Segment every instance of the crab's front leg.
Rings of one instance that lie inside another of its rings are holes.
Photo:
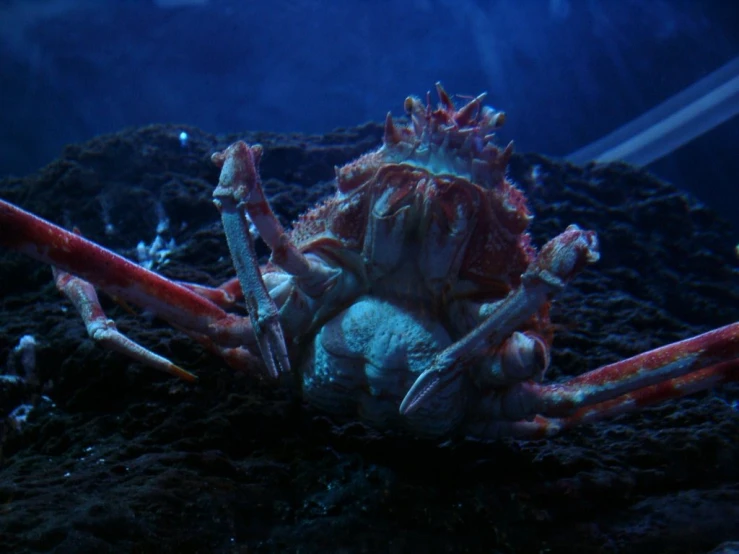
[[[527,381],[516,384],[502,394],[493,394],[483,400],[468,428],[470,434],[483,438],[510,436],[525,438],[539,438],[553,435],[577,425],[589,423],[642,409],[647,406],[699,392],[728,382],[739,381],[739,322],[738,322],[598,368],[562,383],[543,384]]]
[[[400,407],[401,414],[407,415],[413,412],[430,396],[460,376],[467,363],[492,348],[500,348],[514,352],[503,353],[504,357],[515,358],[519,353],[527,357],[542,358],[538,341],[516,331],[537,312],[555,294],[561,290],[584,265],[594,262],[599,258],[597,237],[593,231],[585,231],[571,224],[564,232],[547,243],[542,249],[539,255],[522,276],[522,285],[501,301],[495,304],[486,319],[460,340],[452,344],[437,355],[432,366],[419,377],[407,393]]]
[[[272,252],[271,262],[293,277],[302,292],[314,297],[323,294],[340,272],[326,265],[319,258],[308,258],[297,249],[272,211],[265,197],[261,184],[258,168],[262,153],[261,145],[250,146],[239,140],[222,152],[214,154],[212,160],[222,168],[219,183],[213,194],[215,203],[220,212],[229,248],[262,356],[271,375],[276,377],[282,372],[289,371],[289,360],[278,309],[265,285],[254,247],[254,239],[249,231],[250,221],[254,224],[260,235]]]

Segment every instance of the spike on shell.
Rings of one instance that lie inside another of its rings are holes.
[[[437,82],[436,87],[437,93],[441,102],[445,109],[450,111],[454,111],[454,105],[450,97],[443,87],[441,82]]]
[[[510,141],[506,146],[500,156],[501,165],[505,168],[508,164],[514,151],[514,142]]]
[[[464,127],[477,118],[478,115],[483,102],[487,95],[487,93],[483,93],[470,101],[457,112],[454,119],[460,127]]]
[[[384,129],[384,143],[387,145],[393,145],[397,144],[401,142],[402,138],[398,130],[395,126],[392,117],[391,112],[388,112],[386,117]]]

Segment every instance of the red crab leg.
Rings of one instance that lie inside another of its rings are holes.
[[[174,324],[206,335],[222,346],[242,346],[255,341],[251,324],[248,319],[227,313],[205,298],[90,241],[40,218],[0,199],[0,245],[16,250],[89,282],[111,295],[151,311],[159,317]]]
[[[82,318],[90,338],[104,347],[128,356],[150,367],[164,371],[189,382],[197,380],[196,376],[174,364],[165,358],[154,353],[133,341],[118,331],[114,322],[107,318],[101,307],[94,287],[88,282],[52,267],[56,286],[74,305]]]
[[[638,355],[591,371],[563,383],[543,385],[535,383],[522,383],[523,387],[538,400],[535,412],[553,416],[565,416],[582,407],[613,399],[640,389],[676,378],[686,376],[695,371],[724,362],[736,361],[739,357],[739,322],[671,344]],[[708,382],[707,387],[714,386]]]
[[[594,232],[582,230],[573,224],[564,232],[547,243],[542,249],[538,257],[523,274],[521,286],[507,296],[483,322],[464,337],[438,354],[431,368],[422,373],[407,393],[400,406],[400,414],[409,414],[416,410],[426,398],[445,384],[456,378],[463,369],[465,361],[488,349],[497,347],[538,311],[551,296],[562,289],[583,265],[598,260],[597,239]]]
[[[516,438],[537,439],[549,437],[576,426],[639,410],[647,406],[682,397],[733,381],[739,380],[739,360],[717,364],[686,375],[640,389],[617,398],[582,408],[568,416],[559,418],[553,417],[536,416],[532,421],[496,422],[488,426],[482,436],[475,434],[480,438],[496,438],[507,436]]]
[[[554,418],[539,417],[530,423],[522,422],[514,424],[515,434],[527,433],[533,436],[554,434],[565,428],[637,410],[643,407],[708,389],[726,382],[739,380],[739,322],[602,367],[560,384],[541,385],[533,382],[522,383],[503,398],[502,410],[505,416],[514,419],[533,413],[541,413]]]

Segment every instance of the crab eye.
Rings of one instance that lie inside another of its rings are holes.
[[[414,99],[411,95],[405,99],[404,104],[404,108],[405,112],[409,115],[413,112],[414,103]]]

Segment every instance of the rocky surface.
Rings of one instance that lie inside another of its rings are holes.
[[[479,443],[467,440],[436,444],[401,435],[380,434],[356,422],[335,421],[302,405],[291,393],[235,373],[179,333],[102,297],[105,309],[131,337],[200,375],[197,385],[184,384],[92,345],[72,307],[55,292],[48,269],[13,253],[0,254],[0,362],[8,358],[22,335],[33,334],[37,343],[35,370],[40,385],[24,399],[37,405],[20,431],[6,419],[0,463],[0,551],[7,552],[561,552],[729,552],[739,518],[739,387],[734,385],[577,430],[548,441]],[[529,196],[535,216],[531,232],[539,246],[573,222],[599,231],[602,259],[572,284],[552,309],[557,328],[551,379],[562,378],[739,319],[739,275],[730,226],[677,189],[624,165],[578,168],[533,155],[516,156],[510,173]],[[67,148],[60,159],[28,178],[0,181],[0,196],[135,258],[137,242],[151,243],[165,214],[170,223],[162,238],[176,242],[160,272],[170,277],[215,285],[231,275],[225,242],[210,195],[218,174],[208,155],[238,137],[266,145],[262,174],[274,209],[286,224],[330,191],[333,168],[378,144],[381,128],[369,125],[322,136],[255,134],[217,138],[189,128],[157,126],[128,130]],[[0,416],[6,417],[21,400],[17,394],[1,394]],[[184,148],[177,138],[183,129],[191,137]]]

